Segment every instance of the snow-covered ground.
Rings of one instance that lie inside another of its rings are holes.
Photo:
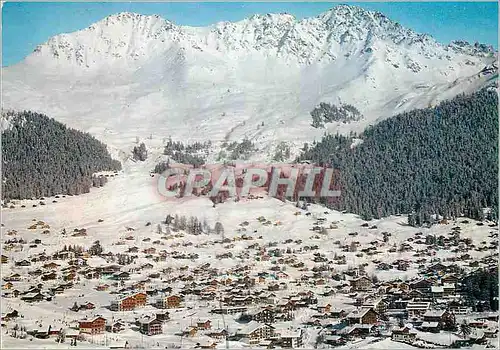
[[[208,198],[163,199],[156,192],[156,179],[150,177],[148,163],[127,161],[121,173],[102,188],[93,189],[87,194],[62,198],[45,198],[46,205],[33,208],[31,204],[39,201],[14,201],[16,208],[2,210],[2,239],[21,238],[30,242],[39,237],[43,242],[35,248],[5,251],[10,263],[2,265],[2,277],[18,272],[23,276],[21,282],[14,282],[14,288],[22,291],[34,283],[25,273],[44,263],[36,263],[30,267],[16,267],[13,263],[42,252],[50,255],[66,245],[80,245],[87,248],[98,239],[106,252],[122,253],[135,246],[139,248],[139,258],[131,265],[124,268],[137,268],[148,261],[155,266],[151,269],[139,270],[126,285],[146,279],[149,274],[171,267],[175,276],[183,266],[189,266],[188,272],[206,263],[222,271],[229,271],[236,266],[249,265],[251,273],[265,271],[273,266],[272,261],[255,261],[255,251],[247,248],[253,242],[264,248],[272,241],[280,248],[318,245],[320,250],[293,254],[310,269],[318,265],[312,259],[316,251],[331,259],[337,254],[346,256],[346,265],[335,265],[335,271],[339,272],[367,263],[365,270],[368,276],[376,275],[380,281],[409,280],[417,276],[418,267],[413,256],[414,252],[389,252],[390,247],[399,246],[420,231],[424,234],[447,235],[453,225],[462,227],[461,238],[471,238],[478,247],[482,241],[490,242],[491,227],[457,222],[418,229],[406,226],[406,216],[396,216],[368,222],[370,227],[360,226],[365,222],[355,215],[331,211],[313,204],[307,210],[297,209],[293,203],[285,203],[273,198],[234,201],[230,200],[214,207]],[[97,285],[110,282],[105,279],[83,279],[52,301],[29,304],[14,298],[2,298],[3,313],[16,309],[24,316],[23,320],[6,322],[11,327],[15,323],[32,325],[37,322],[47,325],[69,327],[85,315],[100,314],[109,320],[113,318],[133,322],[135,317],[153,313],[156,309],[150,306],[131,312],[112,312],[104,308],[117,296],[94,289]],[[181,339],[176,333],[186,328],[198,319],[209,318],[214,326],[234,332],[243,326],[236,322],[236,317],[209,314],[209,310],[219,305],[213,301],[204,301],[188,296],[182,309],[172,310],[163,334],[149,337],[130,329],[118,334],[96,336],[88,341],[104,345],[116,340],[127,340],[129,344],[153,346],[157,343],[162,347],[180,343]],[[214,243],[222,238],[214,234],[194,236],[184,233],[155,245],[151,243],[165,235],[157,233],[157,225],[163,221],[167,214],[174,215],[196,216],[201,220],[206,219],[211,227],[219,220],[225,228],[224,237],[230,240],[231,244]],[[141,250],[150,247],[164,249],[168,252],[196,253],[199,257],[195,260],[170,259],[155,263],[145,257]],[[329,297],[319,297],[318,303],[329,303],[335,308],[353,309],[352,300],[342,293]],[[397,270],[383,271],[376,270],[375,260],[389,263],[399,259],[413,261],[405,272]],[[297,328],[310,317],[312,310],[296,311],[295,319],[282,327]],[[398,348],[399,344],[386,340],[382,342],[351,344],[356,348]],[[334,222],[337,228],[329,229],[325,235],[310,230],[318,218],[326,218],[325,227]],[[91,302],[98,305],[97,309],[78,313],[68,310],[75,303]],[[295,293],[311,288],[319,293],[325,291],[325,286],[297,286],[291,283],[285,293]],[[368,247],[373,241],[377,242],[379,254],[373,256],[357,255],[363,247]],[[50,226],[50,233],[42,235],[42,229],[28,230],[34,219],[43,221]],[[337,241],[342,245],[350,245],[352,241],[359,241],[357,252],[342,252]],[[299,269],[287,268],[288,281],[299,279],[304,273]],[[90,257],[86,260],[90,267],[106,265],[106,261],[98,257]],[[75,238],[70,235],[75,228],[86,228],[88,236]],[[183,338],[183,347],[191,347],[204,338]],[[442,249],[433,257],[443,259],[458,255]],[[469,251],[475,261],[489,252]],[[3,336],[7,341],[5,347],[25,345]],[[229,252],[233,254],[233,259],[217,259],[216,255]],[[314,346],[315,334],[307,332],[309,341],[305,346]],[[389,242],[384,243],[381,236],[384,231],[392,233]],[[262,215],[273,224],[266,226],[256,219]],[[169,285],[178,292],[185,283],[177,282]],[[302,244],[285,244],[285,239],[302,240]],[[47,281],[44,286],[57,285],[58,281]],[[243,235],[251,236],[253,240],[239,240]],[[6,235],[10,230],[17,230],[17,235]],[[244,345],[231,342],[231,348]],[[55,260],[64,267],[67,261]],[[152,285],[163,285],[158,279]],[[243,232],[241,224],[248,220]],[[352,232],[358,232],[358,236],[348,236]],[[128,236],[133,236],[132,240],[124,240]],[[63,229],[67,231],[66,235],[60,234]]]
[[[177,294],[188,284],[179,278],[192,273],[195,283],[200,283],[193,271],[207,264],[218,270],[217,280],[242,277],[237,268],[247,265],[250,277],[279,265],[274,257],[264,261],[257,259],[260,250],[278,248],[288,251],[285,255],[305,265],[301,268],[286,266],[288,289],[276,291],[276,299],[306,290],[313,290],[320,303],[330,303],[332,307],[353,310],[353,299],[348,293],[320,296],[329,289],[349,282],[331,280],[332,275],[365,265],[365,274],[380,281],[409,280],[419,276],[419,258],[426,257],[425,266],[435,259],[457,258],[459,254],[448,249],[433,250],[415,242],[418,233],[448,237],[453,225],[461,228],[460,238],[470,238],[477,247],[487,247],[495,228],[457,221],[419,229],[407,226],[405,215],[364,222],[357,215],[335,212],[314,204],[303,210],[290,203],[271,198],[232,200],[214,206],[208,198],[165,199],[157,193],[157,180],[149,173],[160,160],[167,138],[188,142],[212,140],[213,146],[207,161],[214,162],[223,141],[240,141],[248,136],[258,148],[251,160],[270,160],[277,145],[284,141],[290,145],[292,157],[301,146],[322,136],[326,130],[312,128],[309,112],[320,102],[352,103],[365,115],[360,122],[328,124],[326,132],[358,131],[380,120],[409,109],[428,106],[459,93],[477,89],[497,75],[478,72],[496,59],[471,46],[442,46],[429,37],[404,29],[380,15],[344,5],[312,19],[297,21],[287,15],[256,16],[237,23],[222,23],[206,28],[181,27],[154,16],[122,14],[109,17],[82,31],[52,38],[23,62],[3,70],[2,107],[39,111],[80,130],[86,131],[108,144],[111,155],[123,162],[123,170],[103,187],[82,195],[45,198],[43,206],[32,200],[13,201],[14,208],[2,208],[2,239],[7,263],[1,265],[2,278],[18,272],[22,277],[3,293],[17,289],[22,292],[41,280],[26,273],[47,263],[38,261],[27,268],[13,264],[41,252],[50,255],[69,245],[89,248],[97,239],[106,252],[123,253],[132,247],[138,247],[138,258],[123,270],[135,270],[125,287],[146,279],[154,272],[160,272],[160,278],[151,278],[150,287],[171,287]],[[104,283],[113,284],[109,279],[82,279],[50,301],[29,304],[17,298],[1,298],[2,314],[16,309],[23,317],[6,322],[2,334],[2,348],[68,348],[70,343],[56,344],[53,338],[46,340],[15,339],[10,336],[14,324],[29,328],[68,328],[85,316],[98,315],[132,324],[135,318],[158,311],[151,305],[129,312],[113,312],[105,308],[117,295],[94,289]],[[115,342],[128,341],[129,345],[153,348],[192,347],[209,340],[205,333],[192,338],[176,335],[199,319],[211,319],[213,328],[225,328],[232,333],[245,326],[236,321],[239,315],[219,315],[208,312],[220,303],[187,295],[182,308],[170,310],[170,320],[164,325],[162,334],[144,337],[132,326],[124,331],[87,337],[78,347],[106,347]],[[213,227],[217,221],[224,225],[224,235],[209,234],[191,235],[182,231],[169,234],[163,222],[167,215],[193,216]],[[317,252],[330,260],[344,254],[346,264],[333,264],[333,271],[325,271],[328,285],[299,284],[301,278],[322,265],[312,260]],[[304,329],[304,347],[313,348],[319,329],[302,326],[315,311],[306,307],[296,311],[293,320],[272,325],[290,330]],[[347,345],[343,348],[413,348],[409,345],[368,337]],[[149,149],[146,162],[132,162],[130,152],[139,140]],[[408,260],[407,270],[376,270],[380,261],[390,264],[397,260]],[[469,262],[479,260],[492,252],[469,250],[472,259],[456,262],[469,270]],[[166,261],[148,259],[144,249],[166,250]],[[75,303],[93,302],[97,309],[77,312],[68,310]],[[88,267],[108,265],[104,257],[87,257]],[[5,240],[23,239],[29,244],[15,244],[7,251]],[[198,259],[175,259],[175,254],[198,254]],[[27,228],[39,220],[51,227],[42,229]],[[376,246],[377,254],[371,255],[359,252],[364,248]],[[59,280],[43,281],[44,289],[63,283]],[[249,347],[242,342],[228,341],[229,348]],[[68,266],[68,260],[57,260],[57,272]],[[75,229],[87,229],[87,236],[71,236]],[[410,243],[414,251],[399,251],[401,243]],[[277,280],[265,280],[260,287],[265,289]],[[313,226],[325,226],[326,232],[312,231]],[[346,251],[343,247],[355,244],[357,251]],[[383,232],[391,233],[388,243],[383,241]],[[231,253],[233,258],[216,258],[223,253]],[[9,127],[8,120],[2,120],[1,128]],[[36,238],[42,242],[29,247]],[[269,225],[257,219],[263,216]],[[141,268],[151,262],[153,268]],[[225,348],[224,340],[216,347]]]

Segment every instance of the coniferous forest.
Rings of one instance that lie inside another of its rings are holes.
[[[342,195],[339,200],[329,204],[333,208],[359,214],[365,219],[378,218],[394,214],[409,214],[409,225],[419,226],[430,221],[434,213],[448,218],[463,215],[479,219],[483,216],[482,208],[488,207],[493,208],[491,216],[495,221],[498,204],[498,97],[496,92],[484,89],[471,95],[460,95],[435,107],[415,110],[395,116],[370,127],[356,137],[362,139],[362,143],[352,147],[353,138],[339,135],[327,135],[319,142],[310,145],[305,144],[298,161],[308,160],[323,165],[328,164],[339,170],[339,177],[336,181],[341,187]]]
[[[2,199],[6,200],[48,196],[59,194],[69,194],[73,195],[88,192],[91,186],[102,186],[105,179],[92,177],[94,173],[106,170],[121,170],[121,162],[112,159],[107,150],[106,145],[96,139],[89,134],[72,129],[44,115],[28,111],[20,112],[10,113],[9,117],[10,127],[2,132]]]

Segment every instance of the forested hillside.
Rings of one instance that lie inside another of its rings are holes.
[[[475,218],[482,217],[481,207],[498,207],[498,97],[495,91],[483,90],[468,96],[461,95],[436,107],[416,110],[393,117],[367,129],[359,137],[363,142],[352,148],[352,138],[331,134],[311,146],[306,145],[297,161],[308,160],[322,164],[329,164],[339,169],[342,198],[331,205],[338,209],[360,214],[367,219],[402,213],[411,213],[409,220],[411,225],[418,225],[430,220],[432,213],[450,217],[462,214]]]
[[[2,199],[19,199],[54,195],[59,194],[78,194],[88,192],[91,187],[97,184],[101,185],[104,181],[97,181],[91,177],[96,172],[106,170],[121,170],[121,164],[110,156],[105,145],[87,133],[68,128],[64,125],[44,115],[27,111],[6,114],[10,127],[2,132]]]

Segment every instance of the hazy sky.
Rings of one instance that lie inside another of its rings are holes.
[[[65,32],[70,32],[85,28],[91,24],[111,14],[125,11],[143,14],[157,14],[180,25],[203,26],[222,21],[231,21],[240,20],[256,13],[263,14],[267,13],[288,12],[299,18],[315,16],[340,3],[317,2],[293,3],[280,2],[276,3],[265,2],[253,3],[210,3],[206,2],[192,3],[78,3],[23,3],[9,2],[2,5],[2,65],[7,66],[18,62],[32,52],[34,48],[52,36]],[[379,11],[401,24],[418,32],[430,34],[440,42],[447,43],[453,40],[462,39],[471,42],[477,41],[498,47],[498,2],[457,2],[365,3],[348,2],[367,9]]]

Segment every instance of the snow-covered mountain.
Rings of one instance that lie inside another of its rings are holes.
[[[204,28],[179,26],[160,17],[126,13],[109,16],[81,31],[56,36],[39,46],[21,63],[4,69],[3,107],[44,112],[72,126],[88,131],[117,148],[130,147],[131,140],[149,136],[189,140],[229,140],[249,137],[262,146],[260,150],[270,152],[279,141],[289,141],[297,146],[322,135],[325,130],[312,128],[309,112],[320,102],[351,103],[365,115],[362,120],[348,124],[332,123],[327,125],[329,131],[347,132],[357,130],[402,111],[427,106],[460,93],[475,90],[497,78],[496,53],[491,47],[459,41],[443,46],[428,35],[415,33],[379,13],[368,11],[356,6],[340,5],[316,17],[299,20],[288,14],[255,15],[239,22],[223,22]]]

